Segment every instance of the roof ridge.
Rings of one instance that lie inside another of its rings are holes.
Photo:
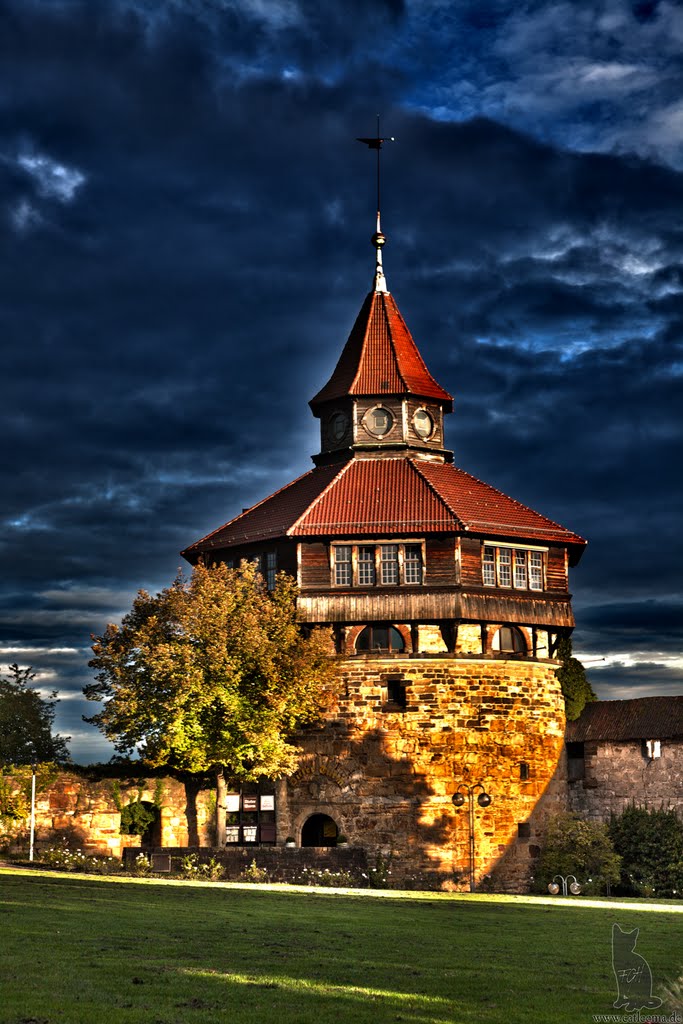
[[[389,292],[385,294],[392,299],[395,315],[401,325],[412,345],[413,350],[422,370],[428,379],[447,396],[452,402],[453,396],[440,385],[429,369],[415,340],[393,296]],[[394,343],[390,318],[387,313],[387,320],[390,340],[393,348],[399,373],[406,390],[410,394],[420,394],[417,392],[413,391],[406,381],[401,370],[399,361]]]
[[[391,320],[387,307],[386,298],[391,294],[378,292],[382,297],[382,308],[386,323],[387,334],[395,365],[397,375],[405,391],[411,394],[413,393],[405,378],[399,357],[393,332]],[[395,299],[393,303],[396,313],[401,321],[402,320]],[[411,335],[409,334],[415,348],[417,348]],[[407,331],[407,326],[403,320],[403,326]]]
[[[409,459],[408,461],[413,465],[414,469],[425,483],[429,489],[447,510],[453,518],[463,529],[467,529],[464,522],[455,510],[451,506],[444,496],[436,488],[425,474],[421,470],[417,463],[417,460]]]
[[[367,296],[360,311],[359,316],[362,311],[366,301],[370,298],[369,309],[369,314],[366,320],[359,352],[359,356],[356,371],[350,385],[347,390],[349,394],[354,394],[354,388],[363,368],[363,355],[370,328],[370,323],[374,312],[375,296],[382,294],[375,291],[370,291]]]
[[[452,468],[466,476],[478,484],[487,488],[511,502],[519,508],[532,513],[536,516],[563,533],[570,533],[579,539],[587,543],[584,538],[551,519],[515,498],[498,488],[481,480],[472,474],[458,466],[453,465]],[[485,523],[485,519],[479,521]]]
[[[215,529],[180,551],[182,557],[187,552],[208,540],[232,524],[238,522],[241,518],[250,514],[261,505],[290,488],[306,477],[314,473],[318,467],[314,468],[303,473],[274,492],[247,508]]]
[[[340,470],[334,474],[322,490],[294,522],[290,524],[286,531],[286,536],[292,536],[299,524],[317,505],[327,493],[332,486],[346,473],[353,462],[353,458],[341,466]]]

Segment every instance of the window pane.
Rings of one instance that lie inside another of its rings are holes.
[[[376,581],[375,564],[375,548],[371,546],[359,547],[358,556],[358,580],[360,585],[374,585]]]
[[[352,584],[352,547],[339,546],[334,548],[335,568],[335,581],[336,585],[345,586]]]
[[[406,584],[422,584],[422,554],[420,545],[406,545],[405,550],[405,580]]]
[[[499,628],[493,638],[492,647],[494,651],[498,651],[502,653],[526,653],[526,644],[523,635],[520,630],[515,627],[506,626]]]
[[[511,572],[511,549],[500,548],[499,551],[499,585],[508,587],[512,585]]]
[[[398,545],[381,545],[381,584],[397,584],[399,580]]]
[[[376,625],[365,627],[357,638],[355,647],[357,652],[381,653],[386,652],[402,652],[405,648],[404,640],[399,631],[394,626]]]
[[[275,587],[277,563],[276,552],[271,551],[266,553],[266,578],[267,590],[272,591]]]
[[[394,627],[392,626],[389,631],[389,639],[391,646],[391,650],[397,652],[402,652],[404,649],[404,643],[403,638],[399,631]]]
[[[487,586],[495,586],[496,582],[495,567],[495,549],[492,547],[485,547],[483,559],[483,583]]]
[[[514,555],[514,586],[517,588],[527,588],[527,569],[526,560],[527,554],[525,551],[515,550]]]
[[[529,585],[532,590],[543,590],[543,556],[541,552],[530,552],[529,579]]]

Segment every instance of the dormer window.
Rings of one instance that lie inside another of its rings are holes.
[[[482,556],[482,581],[484,586],[541,591],[544,587],[544,565],[546,549],[525,547],[518,545],[495,546],[491,544],[484,544]]]
[[[374,586],[393,587],[403,585],[422,585],[424,577],[424,554],[422,542],[397,542],[374,544],[331,544],[332,578],[333,585],[337,587],[370,587]]]

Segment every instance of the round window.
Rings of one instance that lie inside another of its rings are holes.
[[[375,407],[366,414],[365,419],[366,428],[373,436],[382,437],[389,432],[393,424],[393,416],[385,407]]]
[[[413,424],[415,432],[420,438],[426,439],[430,437],[434,429],[434,422],[430,414],[424,409],[418,409],[413,416]]]
[[[342,440],[346,433],[348,428],[348,418],[344,412],[336,412],[330,417],[329,426],[330,435],[333,441],[338,442]]]

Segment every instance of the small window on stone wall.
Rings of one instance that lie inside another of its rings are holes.
[[[387,704],[392,706],[397,709],[405,710],[407,706],[407,698],[405,681],[400,678],[387,680]]]
[[[520,768],[520,780],[528,780],[530,775],[529,770],[529,765],[526,763],[520,763],[519,770]]]
[[[523,839],[530,838],[531,834],[531,827],[529,822],[519,822],[518,825],[518,838]]]
[[[577,781],[585,778],[585,748],[583,742],[568,742],[566,745],[567,757],[568,781]]]

